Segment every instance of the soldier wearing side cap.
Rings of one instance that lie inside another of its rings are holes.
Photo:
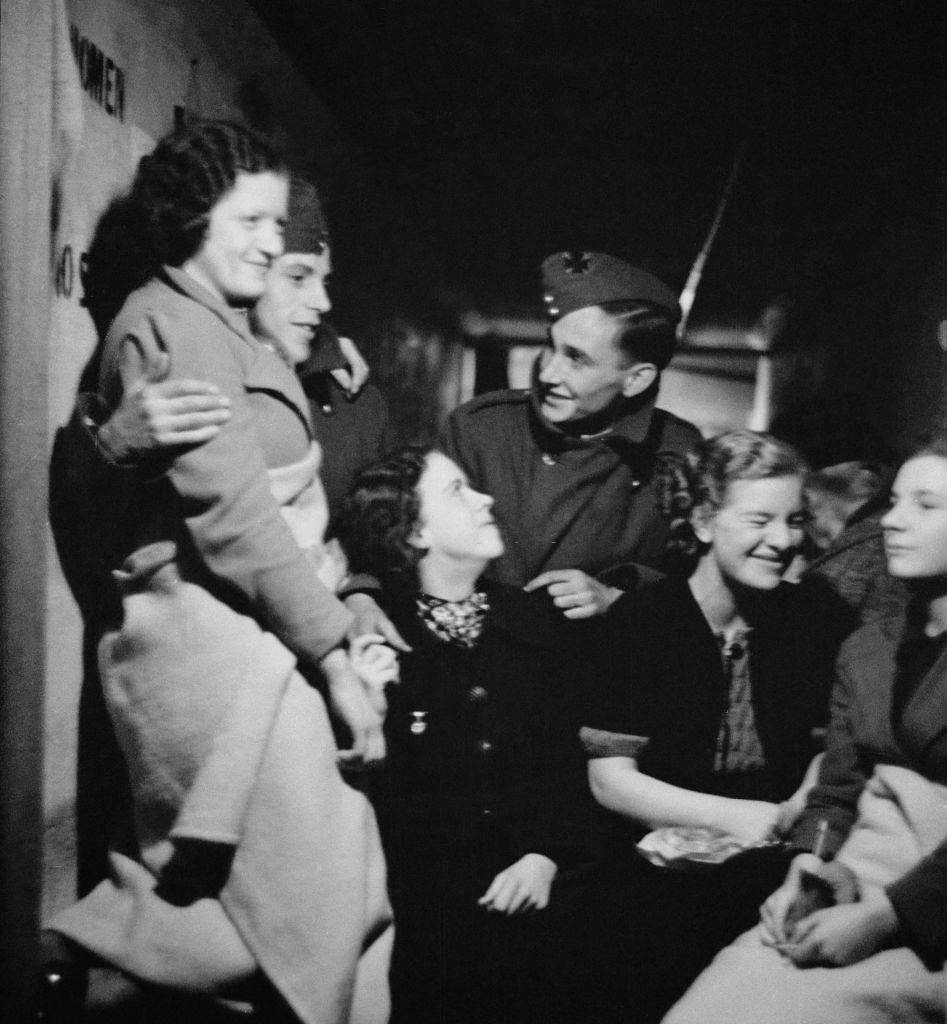
[[[501,582],[533,589],[545,588],[567,618],[585,618],[602,613],[648,569],[660,569],[667,527],[657,507],[652,478],[655,461],[661,453],[685,454],[701,437],[695,426],[655,406],[662,371],[672,357],[680,312],[675,293],[656,277],[608,254],[562,252],[549,257],[542,264],[544,299],[551,322],[548,345],[537,361],[531,389],[494,391],[462,405],[449,416],[440,442],[444,450],[462,466],[476,489],[493,495],[495,514],[507,541],[507,552],[491,566],[490,573]]]

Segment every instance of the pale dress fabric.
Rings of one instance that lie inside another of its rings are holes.
[[[323,459],[321,446],[313,440],[306,458],[294,464],[268,470],[271,491],[300,548],[304,550],[313,562],[317,575],[329,590],[335,592],[347,573],[347,563],[344,553],[336,540],[324,541],[329,519],[328,501],[319,474]]]
[[[181,579],[172,542],[161,542],[137,551],[117,575],[125,616],[120,630],[105,635],[99,651],[105,697],[129,768],[142,863],[113,853],[113,876],[50,925],[137,978],[186,990],[226,996],[260,967],[304,1024],[383,1024],[388,1014],[387,972],[392,936],[383,855],[372,811],[366,797],[342,778],[335,761],[337,751],[323,700],[295,669],[295,657],[271,634],[197,585]],[[298,541],[326,576],[336,571],[322,547],[324,496],[316,474],[319,452],[315,445],[304,460],[271,473],[271,486]],[[195,878],[209,893],[185,906],[172,905],[154,891],[182,840],[214,844],[233,859],[222,888]]]

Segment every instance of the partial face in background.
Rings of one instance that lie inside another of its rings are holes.
[[[504,546],[493,516],[493,498],[472,489],[463,471],[450,459],[437,451],[427,455],[426,467],[419,480],[417,490],[420,502],[419,522],[414,536],[414,543],[429,555],[460,562],[489,561],[503,554]]]
[[[947,577],[947,460],[938,455],[921,455],[910,459],[899,470],[892,489],[891,508],[881,520],[890,575],[906,580]]]
[[[231,306],[246,306],[256,302],[264,292],[266,277],[273,263],[283,253],[283,230],[286,219],[288,192],[288,178],[270,171],[253,174],[238,172],[234,185],[210,211],[208,229],[200,250],[183,265],[183,269],[216,297]]]
[[[806,482],[806,495],[811,518],[807,526],[807,533],[815,545],[822,549],[828,548],[838,537],[855,511],[877,495],[887,485],[883,467],[858,461],[849,461],[831,465],[810,473]]]
[[[274,342],[293,364],[299,364],[307,359],[323,315],[332,308],[326,289],[327,279],[331,272],[331,256],[327,247],[322,253],[286,253],[275,260],[266,278],[265,291],[251,314],[254,330],[260,336]]]
[[[541,357],[539,379],[542,390],[542,413],[551,423],[561,423],[584,418],[602,411],[620,396],[630,397],[646,389],[655,378],[657,371],[653,364],[633,362],[617,344],[618,323],[598,306],[576,309],[552,324],[549,346]]]
[[[848,504],[843,497],[824,487],[817,474],[812,474],[809,479],[806,489],[806,498],[810,516],[806,529],[811,541],[820,549],[825,550],[834,542],[844,528],[849,512]]]
[[[734,589],[771,590],[778,586],[802,543],[807,516],[803,493],[802,476],[783,476],[763,479],[736,480],[728,486],[724,503],[719,509],[695,513],[694,529],[701,541],[711,544],[704,558],[712,558],[724,583]]]

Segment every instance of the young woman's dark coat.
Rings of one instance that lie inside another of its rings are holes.
[[[572,629],[544,597],[488,583],[489,610],[483,635],[469,650],[437,639],[419,619],[413,595],[387,605],[394,621],[414,650],[401,658],[401,683],[390,687],[386,731],[389,758],[371,785],[388,864],[389,888],[397,921],[392,976],[394,1021],[518,1020],[532,1013],[537,1021],[549,1017],[536,1001],[550,989],[538,979],[549,975],[568,916],[570,880],[587,861],[587,817],[590,800],[578,734],[588,683],[589,654],[582,644],[583,627]],[[528,853],[541,853],[556,862],[559,873],[548,910],[510,917],[484,910],[477,903],[496,875]]]

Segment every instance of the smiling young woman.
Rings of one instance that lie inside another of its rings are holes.
[[[893,485],[890,509],[882,519],[889,572],[907,585],[912,596],[908,609],[865,625],[845,642],[838,659],[826,751],[817,782],[788,838],[795,855],[784,881],[762,905],[759,925],[721,953],[667,1018],[670,1024],[812,1024],[829,1021],[851,1024],[944,1020],[945,962],[947,955],[947,694],[947,438],[939,434],[902,464]],[[806,907],[801,899],[805,875],[819,877],[838,897],[832,906]]]
[[[608,660],[600,668],[601,683],[583,729],[590,753],[589,776],[594,796],[607,812],[599,954],[616,998],[646,1021],[659,1017],[713,953],[754,919],[760,901],[786,869],[779,850],[766,846],[802,805],[797,792],[815,751],[810,732],[827,721],[832,659],[846,623],[825,621],[800,587],[783,582],[783,576],[803,540],[805,463],[795,450],[761,433],[735,431],[702,443],[687,461],[667,461],[660,472],[661,504],[671,523],[669,546],[682,571],[618,599],[606,616]],[[651,830],[676,826],[695,829],[706,838],[725,835],[728,842],[751,851],[697,874],[653,866],[637,854],[635,844]]]

